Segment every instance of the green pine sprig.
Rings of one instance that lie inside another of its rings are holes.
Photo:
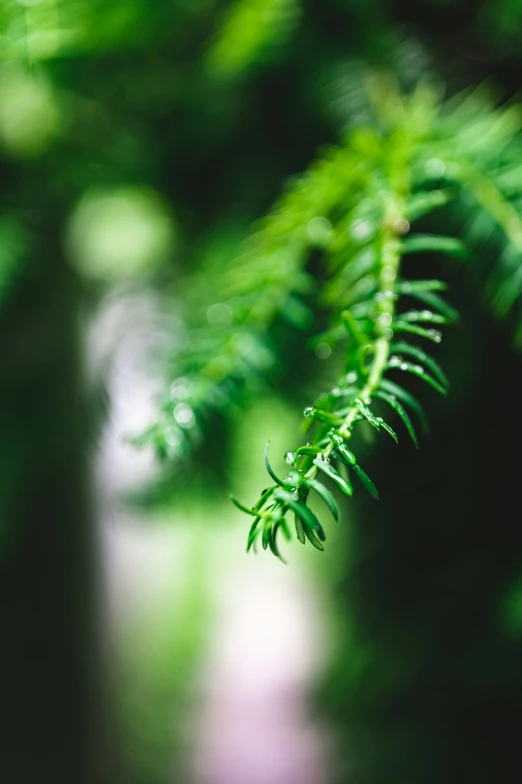
[[[397,440],[395,428],[375,412],[375,403],[386,405],[418,447],[417,422],[423,432],[429,430],[423,409],[407,387],[411,375],[445,396],[449,382],[432,352],[442,340],[441,326],[457,322],[459,316],[443,295],[446,285],[439,279],[404,279],[403,258],[422,259],[425,254],[443,255],[483,276],[485,293],[497,315],[514,314],[522,325],[522,109],[517,105],[497,108],[483,89],[443,102],[439,88],[423,83],[405,97],[389,77],[372,73],[365,83],[373,121],[351,128],[337,148],[328,148],[288,189],[245,246],[245,250],[218,281],[210,276],[207,313],[220,317],[190,325],[190,338],[173,357],[174,390],[182,386],[182,399],[165,398],[162,418],[144,438],[159,452],[178,459],[191,451],[197,430],[204,437],[205,423],[216,407],[225,412],[243,405],[261,386],[282,348],[271,340],[270,327],[281,314],[298,326],[309,326],[316,309],[328,323],[314,336],[311,346],[344,358],[341,378],[333,378],[330,390],[305,409],[307,441],[285,455],[289,473],[280,479],[274,472],[265,449],[265,466],[273,482],[252,507],[235,500],[236,505],[252,518],[247,545],[249,550],[257,540],[279,557],[279,535],[324,548],[325,528],[307,502],[315,494],[335,518],[340,515],[331,489],[352,496],[354,476],[375,499],[379,492],[361,466],[350,442],[361,421]],[[417,231],[417,221],[442,209],[447,227],[445,235]],[[314,278],[310,273],[308,262],[313,251],[322,259]],[[306,307],[300,298],[307,293]],[[522,341],[522,326],[516,336]]]
[[[304,544],[307,540],[318,549],[323,550],[326,536],[323,526],[308,506],[308,499],[315,494],[320,496],[335,519],[339,519],[339,508],[327,484],[332,485],[349,497],[353,494],[352,479],[354,475],[373,498],[378,498],[378,490],[360,465],[349,444],[358,422],[365,421],[379,431],[384,431],[397,441],[397,435],[388,422],[373,411],[374,399],[386,402],[402,421],[416,446],[418,441],[407,407],[419,412],[420,404],[406,391],[386,378],[391,369],[408,372],[420,378],[440,393],[446,394],[448,382],[438,363],[428,354],[417,346],[404,341],[394,342],[394,328],[397,323],[411,323],[444,324],[456,319],[455,311],[438,295],[433,305],[438,309],[400,312],[397,308],[400,292],[421,294],[443,289],[443,284],[438,281],[397,282],[404,245],[402,234],[406,228],[403,216],[406,199],[387,193],[379,237],[379,251],[376,255],[376,289],[370,299],[371,329],[366,318],[360,324],[349,312],[343,312],[345,329],[350,348],[347,364],[351,368],[317,405],[306,407],[304,414],[311,422],[312,439],[285,455],[285,461],[290,467],[289,474],[282,479],[276,476],[268,460],[268,443],[265,452],[265,467],[274,482],[251,509],[233,499],[240,508],[254,516],[247,542],[248,551],[260,537],[264,549],[268,547],[279,557],[278,536],[280,530],[288,539],[290,527],[287,518],[292,514],[296,537]],[[438,342],[439,332],[427,333]]]

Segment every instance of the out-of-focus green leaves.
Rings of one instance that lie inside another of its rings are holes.
[[[247,71],[255,64],[273,55],[292,33],[298,23],[300,15],[301,0],[234,0],[226,10],[225,16],[219,24],[215,40],[207,53],[207,66],[212,73],[223,78],[235,77]]]
[[[403,243],[403,253],[434,252],[439,252],[453,254],[459,257],[466,256],[468,252],[465,245],[459,238],[417,234],[413,236],[406,238]]]
[[[52,84],[44,74],[32,71],[19,64],[0,63],[0,144],[8,155],[17,158],[32,158],[44,153],[64,130],[64,117],[63,108]]]
[[[27,244],[27,237],[22,226],[19,221],[9,216],[4,216],[0,221],[0,310],[4,301],[7,297],[17,277],[22,271],[22,257]]]
[[[208,12],[211,3],[206,0],[194,0],[190,4],[180,0],[157,1],[154,8],[145,0],[127,0],[123,2],[107,3],[103,0],[3,0],[0,9],[0,59],[25,61],[31,63],[44,62],[55,58],[73,55],[84,55],[116,50],[139,49],[153,44],[155,35],[168,33],[169,25],[193,14]]]

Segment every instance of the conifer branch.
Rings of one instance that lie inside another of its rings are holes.
[[[277,317],[296,309],[300,316],[292,323],[309,328],[314,301],[329,313],[329,325],[314,338],[315,346],[345,357],[342,376],[305,411],[308,441],[284,455],[289,472],[281,479],[274,471],[265,448],[265,467],[273,482],[252,507],[234,499],[237,506],[253,519],[247,541],[247,550],[258,540],[280,558],[278,535],[292,538],[288,516],[292,515],[297,539],[324,550],[325,528],[307,503],[311,493],[319,496],[336,520],[340,513],[328,483],[351,497],[353,474],[375,499],[379,492],[348,445],[360,421],[398,440],[394,428],[373,410],[375,401],[390,408],[418,447],[413,416],[427,432],[427,420],[419,402],[397,379],[413,375],[441,394],[447,394],[448,380],[437,362],[419,343],[425,341],[436,346],[441,340],[440,326],[457,322],[458,315],[441,295],[446,285],[438,280],[403,280],[401,258],[407,254],[442,253],[461,260],[469,258],[468,245],[459,237],[415,232],[415,221],[442,207],[457,214],[463,193],[471,197],[473,206],[501,228],[509,254],[503,252],[497,265],[501,277],[493,300],[506,312],[522,299],[522,224],[517,203],[500,184],[506,174],[513,194],[522,193],[522,165],[518,163],[522,113],[517,109],[496,110],[481,97],[470,96],[448,112],[440,102],[438,91],[422,84],[408,96],[401,96],[391,81],[369,81],[376,116],[373,123],[352,129],[339,147],[326,150],[290,188],[261,223],[242,253],[228,270],[221,285],[210,277],[208,324],[198,326],[199,355],[188,340],[173,362],[184,386],[181,402],[168,395],[163,406],[163,418],[142,438],[164,456],[184,457],[213,407],[228,410],[261,385],[271,363],[275,362],[279,346],[270,342],[270,327]],[[320,284],[306,269],[313,250],[321,254]],[[421,304],[404,310],[402,298]],[[498,157],[491,149],[491,141],[498,143]],[[299,300],[304,292],[309,296],[306,306]]]

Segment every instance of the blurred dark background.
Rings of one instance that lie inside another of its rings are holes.
[[[0,463],[0,560],[2,737],[1,780],[9,784],[133,782],[144,784],[191,780],[181,762],[183,743],[166,740],[153,747],[169,764],[136,764],[123,715],[136,709],[120,696],[130,685],[112,666],[115,644],[105,605],[105,567],[96,458],[114,407],[109,380],[112,320],[93,338],[102,303],[121,297],[149,297],[153,312],[162,314],[160,344],[166,346],[184,314],[178,300],[205,275],[205,265],[224,262],[279,193],[284,180],[304,169],[322,145],[337,141],[342,130],[357,119],[353,95],[361,64],[392,69],[406,88],[427,73],[444,80],[449,95],[488,79],[502,100],[520,90],[522,10],[519,0],[403,2],[367,0],[287,0],[232,3],[224,0],[115,0],[2,0],[0,7]],[[514,783],[521,779],[516,745],[521,733],[522,559],[517,494],[522,426],[515,406],[522,373],[520,357],[511,347],[512,325],[494,322],[472,270],[445,268],[460,319],[439,355],[452,383],[452,394],[441,402],[422,389],[418,394],[431,412],[432,433],[417,454],[405,444],[386,446],[367,460],[382,492],[378,515],[366,499],[356,501],[334,557],[310,571],[336,630],[309,705],[332,739],[324,780],[365,784]],[[180,480],[180,505],[194,493],[225,500],[235,429],[222,419]],[[293,332],[279,340],[278,395],[301,407],[318,371]],[[186,662],[206,647],[199,630],[185,649]],[[240,781],[276,783],[281,779],[245,770]],[[185,721],[185,709],[169,714],[172,727]],[[170,663],[183,681],[184,666],[178,658]],[[243,547],[244,531],[235,528],[236,550]],[[191,609],[176,622],[190,627]],[[95,348],[108,340],[100,361]]]

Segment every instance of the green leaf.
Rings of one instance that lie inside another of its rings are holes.
[[[317,457],[313,462],[318,468],[331,478],[346,495],[351,496],[353,493],[353,489],[349,481],[344,479],[331,465],[331,464]]]
[[[336,447],[348,465],[351,466],[355,465],[356,459],[354,453],[350,450],[343,444],[341,444]]]
[[[344,464],[351,468],[356,464],[354,463],[349,463],[346,459],[337,448],[332,452],[332,456],[343,464]]]
[[[307,484],[320,495],[327,505],[335,519],[339,521],[339,511],[337,505],[333,496],[327,488],[321,483],[313,479],[307,480]]]
[[[381,422],[380,424],[379,420],[372,412],[363,402],[359,397],[354,400],[355,405],[362,415],[371,425],[377,429],[379,429]]]
[[[393,332],[401,332],[399,331],[407,332],[423,337],[436,343],[440,343],[442,335],[439,331],[432,329],[427,329],[398,319],[392,323],[392,328]]]
[[[333,299],[326,305],[336,304],[342,309],[349,309],[356,308],[362,301],[371,296],[373,298],[378,291],[379,286],[378,279],[373,272],[359,279],[356,283],[355,283],[339,293],[339,295]],[[355,319],[359,318],[354,310],[353,315]]]
[[[265,521],[265,527],[263,528],[262,537],[262,546],[264,550],[266,550],[269,542],[270,530],[271,530],[269,521]]]
[[[434,312],[426,310],[419,311],[417,310],[412,310],[399,314],[399,319],[401,322],[414,323],[435,323],[444,324],[448,323],[448,319],[446,317]]]
[[[361,330],[352,314],[349,310],[344,310],[341,315],[345,327],[348,333],[355,343],[361,346],[366,346],[369,342],[368,336]]]
[[[404,342],[400,342],[391,345],[391,351],[394,353],[400,353],[412,356],[427,367],[439,381],[443,386],[449,386],[449,382],[444,372],[438,363],[431,357],[417,347]]]
[[[342,423],[343,419],[337,415],[314,407],[310,406],[305,409],[305,417],[312,417],[317,420],[331,425],[339,425]]]
[[[450,322],[455,322],[459,320],[459,312],[451,306],[442,298],[430,291],[425,291],[419,290],[411,293],[414,297],[440,313]]]
[[[468,250],[465,244],[461,241],[453,237],[425,234],[416,234],[403,240],[402,245],[402,254],[422,252],[439,252],[446,253],[461,258],[466,258],[468,255]]]
[[[318,519],[311,509],[301,502],[296,500],[289,492],[277,490],[275,498],[282,501],[294,512],[299,515],[305,526],[316,531],[320,539],[324,540],[325,536],[324,531]]]
[[[429,433],[429,425],[424,411],[422,407],[418,402],[415,397],[401,386],[385,378],[381,380],[381,389],[398,398],[412,409],[417,414],[422,428],[425,433]]]
[[[379,499],[379,495],[378,491],[376,487],[372,481],[361,467],[357,463],[353,468],[358,478],[370,495],[376,499]]]
[[[259,499],[253,508],[253,512],[258,512],[263,506],[273,493],[275,489],[275,486],[272,486],[264,491]]]
[[[304,446],[300,447],[296,450],[296,455],[315,456],[322,451],[317,447],[308,446]]]
[[[358,398],[354,402],[362,415],[378,430],[382,428],[391,435],[398,444],[398,439],[396,434],[390,426],[380,417],[375,416],[367,406]]]
[[[317,538],[312,530],[306,526],[303,528],[304,534],[315,548],[319,550],[324,551],[324,547],[321,542]]]
[[[353,466],[356,462],[356,458],[354,454],[347,448],[345,444],[344,439],[339,433],[335,433],[334,431],[330,431],[328,435],[330,439],[336,446],[338,451],[344,460],[349,466]]]
[[[302,522],[300,517],[295,511],[294,517],[297,539],[304,545],[305,543],[305,535]]]
[[[506,279],[502,281],[495,292],[493,298],[493,306],[495,314],[500,318],[504,318],[513,307],[519,296],[522,291],[522,266],[518,266],[514,274],[509,275]]]
[[[278,558],[284,563],[288,563],[283,559],[278,549],[276,540],[278,528],[280,523],[275,525],[273,529],[269,529],[268,540],[268,545],[273,554]]]
[[[410,373],[425,381],[429,385],[441,394],[446,395],[447,393],[447,389],[429,375],[422,366],[405,361],[400,357],[394,355],[390,359],[388,365],[389,369],[396,369]]]
[[[374,244],[366,247],[352,257],[348,264],[342,256],[338,264],[339,273],[339,277],[342,276],[342,282],[346,286],[352,286],[359,280],[373,270],[379,257],[377,250]]]
[[[314,350],[322,343],[326,343],[332,345],[334,345],[345,338],[346,334],[343,325],[338,324],[325,331],[315,335],[306,342],[306,347]]]
[[[380,427],[390,434],[393,439],[394,439],[397,444],[398,442],[398,438],[395,432],[386,422],[382,421],[380,424]]]
[[[291,535],[289,527],[287,522],[285,518],[283,517],[280,521],[279,525],[283,534],[287,541],[291,541]]]
[[[404,280],[399,283],[397,287],[398,294],[411,295],[415,295],[418,293],[426,292],[447,290],[448,287],[446,283],[436,279],[428,279],[424,280],[416,280],[410,281]]]
[[[372,343],[368,343],[358,348],[355,355],[355,359],[359,366],[359,372],[362,377],[368,376],[368,371],[365,360],[366,355],[372,351]]]
[[[452,192],[448,189],[442,190],[425,191],[411,195],[406,205],[405,216],[410,222],[414,221],[423,216],[444,205],[450,201],[452,197]]]
[[[247,551],[248,553],[254,543],[258,533],[257,528],[259,523],[261,519],[260,517],[256,517],[250,528],[247,539]]]
[[[380,390],[379,390],[374,393],[376,397],[377,397],[388,403],[396,412],[402,420],[408,431],[416,447],[419,448],[417,437],[410,418],[408,414],[404,408],[394,396]]]
[[[232,495],[230,495],[230,498],[233,503],[242,511],[248,514],[253,516],[257,516],[255,511],[242,503]]]
[[[269,474],[274,481],[280,486],[284,486],[284,483],[277,476],[273,471],[270,465],[268,458],[268,445],[271,442],[267,441],[264,452],[264,460],[266,469]]]

